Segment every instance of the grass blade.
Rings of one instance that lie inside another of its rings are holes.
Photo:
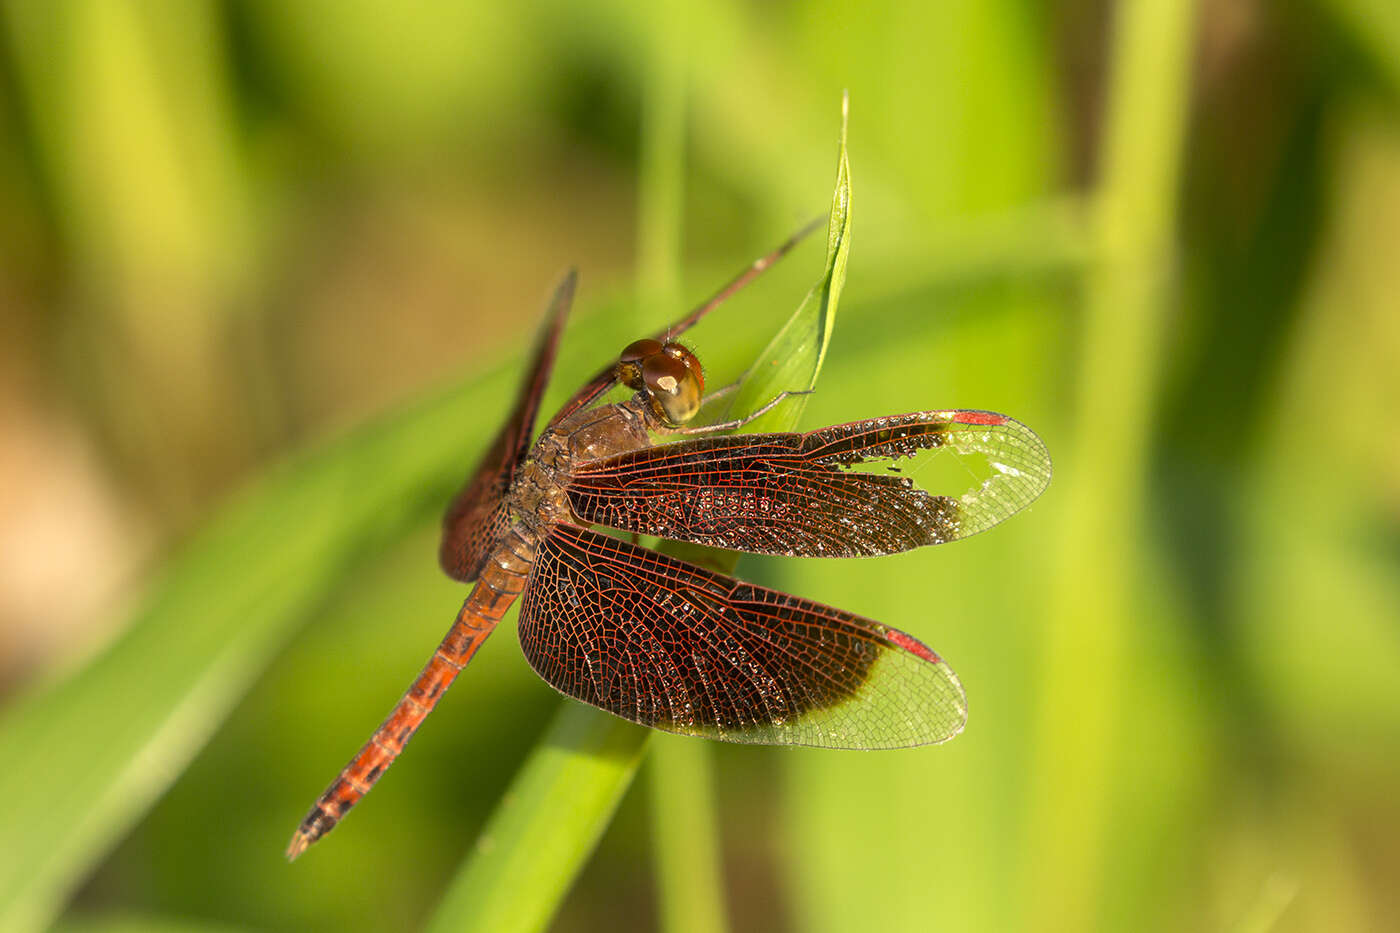
[[[0,847],[0,930],[17,931],[40,929],[50,922],[70,890],[180,773],[288,637],[375,542],[404,532],[437,508],[461,473],[463,460],[486,439],[477,414],[504,401],[512,375],[505,373],[414,407],[270,472],[228,506],[183,548],[134,620],[108,648],[65,680],[37,690],[14,704],[0,723],[0,798],[6,801],[4,845]]]
[[[426,929],[431,933],[506,932],[544,930],[610,821],[641,760],[650,731],[578,703],[564,702],[545,736],[531,754],[493,814],[462,871],[457,874]]]
[[[756,410],[783,391],[803,391],[814,389],[833,328],[836,309],[845,280],[850,246],[850,177],[847,147],[848,96],[843,96],[837,182],[829,216],[827,258],[822,276],[809,292],[795,313],[759,356],[748,372],[730,407],[731,419]],[[753,433],[789,430],[796,425],[806,404],[806,396],[795,396],[785,400],[773,409],[746,425],[745,431]]]
[[[727,927],[726,898],[722,871],[713,756],[709,744],[658,735],[650,741],[650,765],[646,773],[649,794],[651,839],[660,927],[664,933],[722,933]],[[682,249],[688,65],[687,42],[687,4],[654,4],[650,11],[649,78],[645,83],[638,213],[637,287],[638,307],[681,307],[680,271]]]
[[[1096,927],[1107,895],[1102,883],[1113,856],[1107,849],[1106,807],[1099,796],[1114,786],[1112,753],[1121,737],[1116,715],[1133,657],[1130,626],[1138,613],[1130,594],[1136,574],[1149,562],[1128,543],[1147,540],[1140,526],[1161,333],[1169,308],[1177,202],[1197,4],[1173,0],[1118,3],[1101,184],[1093,233],[1098,259],[1087,279],[1086,317],[1073,423],[1080,426],[1059,494],[1065,502],[1044,626],[1041,697],[1037,708],[1034,795],[1023,868],[1026,887],[1023,902],[1067,929]]]

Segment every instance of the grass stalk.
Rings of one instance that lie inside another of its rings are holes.
[[[651,764],[646,771],[652,844],[661,929],[667,933],[722,933],[727,928],[719,824],[716,805],[713,751],[707,742],[659,735],[650,745]],[[688,66],[686,44],[687,2],[655,3],[650,12],[649,77],[645,84],[638,213],[637,274],[638,309],[681,307],[680,278],[683,225]]]
[[[503,797],[461,871],[455,877],[426,928],[429,933],[472,933],[521,933],[546,929],[578,874],[588,860],[634,776],[650,733],[645,729],[581,704],[566,701]]]
[[[1164,324],[1170,306],[1177,199],[1197,4],[1175,0],[1132,0],[1117,4],[1111,52],[1110,96],[1102,145],[1102,174],[1091,224],[1096,259],[1086,280],[1086,311],[1072,424],[1084,426],[1057,469],[1062,524],[1053,562],[1043,648],[1043,674],[1035,732],[1023,902],[1064,930],[1099,927],[1109,861],[1106,815],[1112,812],[1114,749],[1123,737],[1116,713],[1133,658],[1134,577],[1144,558],[1138,551],[1147,452]]]

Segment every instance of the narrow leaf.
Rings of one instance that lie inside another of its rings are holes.
[[[486,440],[478,414],[503,402],[512,376],[505,370],[497,377],[417,406],[271,471],[222,510],[171,562],[142,610],[107,649],[62,681],[40,687],[11,705],[0,725],[0,799],[6,803],[0,858],[0,930],[38,930],[50,924],[69,892],[176,778],[291,634],[376,542],[405,533],[438,507],[463,471],[463,458]]]
[[[611,819],[640,762],[650,731],[581,704],[563,701],[555,719],[502,798],[462,870],[456,875],[427,928],[430,933],[485,931],[507,933],[545,929]]]
[[[832,331],[838,302],[845,281],[850,245],[850,175],[847,151],[848,96],[843,96],[837,182],[829,215],[827,256],[824,271],[796,311],[748,370],[730,408],[731,419],[757,410],[783,392],[805,392],[814,389]],[[798,423],[806,402],[804,395],[791,396],[744,427],[750,433],[790,430]]]

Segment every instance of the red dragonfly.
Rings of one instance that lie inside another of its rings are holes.
[[[908,634],[854,614],[745,582],[590,529],[592,525],[738,551],[787,556],[859,557],[889,554],[975,535],[1028,506],[1048,484],[1052,470],[1045,446],[1028,427],[1001,414],[972,410],[926,411],[837,425],[806,433],[723,435],[749,420],[686,428],[707,400],[696,355],[673,339],[793,246],[800,233],[658,337],[633,342],[556,413],[532,446],[533,425],[576,284],[571,272],[557,290],[528,375],[509,420],[446,514],[439,561],[451,577],[476,584],[434,655],[382,725],[314,804],[287,847],[292,860],[332,829],[375,784],[519,596],[519,641],[533,669],[559,692],[645,726],[732,742],[872,749],[934,744],[956,736],[966,721],[965,693],[957,677],[939,655]],[[898,460],[932,448],[986,456],[991,476],[960,496],[930,494],[906,477],[854,471],[855,464]],[[619,382],[636,392],[627,402],[593,404]],[[657,446],[651,434],[693,436]]]

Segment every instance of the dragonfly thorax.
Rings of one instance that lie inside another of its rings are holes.
[[[513,515],[526,524],[539,526],[564,521],[576,521],[565,491],[576,465],[650,446],[649,429],[656,425],[656,417],[651,406],[640,396],[620,403],[602,405],[575,412],[545,431],[539,438],[507,495],[507,501]]]

